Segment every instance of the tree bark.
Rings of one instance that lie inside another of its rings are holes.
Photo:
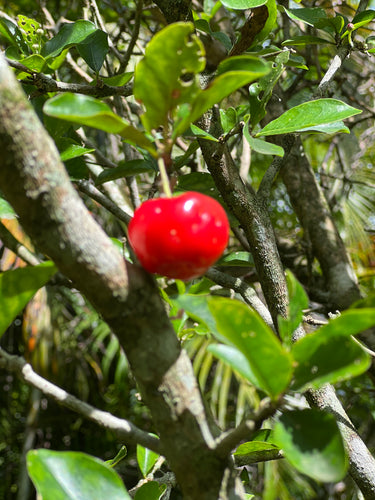
[[[186,499],[243,499],[243,490],[229,457],[218,457],[213,448],[214,440],[190,361],[180,346],[153,278],[136,266],[127,264],[102,229],[90,215],[71,183],[52,140],[47,134],[1,55],[0,57],[0,148],[2,152],[0,160],[0,188],[19,216],[21,223],[39,250],[53,260],[59,268],[89,300],[113,329],[125,351],[145,402],[149,408],[161,440],[162,450],[175,474]]]
[[[306,239],[311,245],[311,251],[314,257],[319,261],[329,294],[329,299],[333,308],[344,309],[360,298],[360,293],[356,276],[344,244],[337,229],[327,202],[307,158],[303,153],[301,140],[297,138],[296,144],[287,158],[281,172],[282,178],[297,216],[306,234]]]

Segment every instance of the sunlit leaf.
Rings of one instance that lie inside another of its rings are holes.
[[[27,455],[27,466],[29,474],[41,498],[48,500],[75,500],[79,499],[102,500],[107,497],[113,500],[131,500],[125,488],[121,479],[116,472],[99,459],[79,452],[60,452],[40,449],[30,451]]]
[[[354,108],[339,100],[338,99],[319,99],[303,103],[290,109],[274,120],[267,124],[261,131],[257,133],[257,136],[264,136],[282,134],[306,130],[319,125],[333,123],[355,115],[361,113],[361,110]]]
[[[285,412],[276,423],[274,428],[273,439],[278,446],[282,449],[289,462],[301,472],[318,481],[329,482],[337,482],[345,476],[348,468],[348,462],[340,432],[334,416],[314,409]]]
[[[56,273],[57,269],[53,262],[48,261],[36,266],[29,266],[7,271],[0,273],[0,309],[2,312],[0,318],[0,336],[4,333],[11,323],[31,299],[36,292],[40,288]]]
[[[216,322],[216,328],[221,338],[225,338],[226,343],[237,348],[247,359],[257,382],[257,386],[273,398],[281,394],[288,386],[292,375],[292,358],[273,332],[264,322],[256,312],[252,310],[244,303],[234,300],[218,297],[212,297],[208,299],[209,308]],[[254,378],[250,381],[254,383]]]

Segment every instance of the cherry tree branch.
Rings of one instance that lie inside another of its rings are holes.
[[[59,92],[70,92],[82,94],[100,98],[115,96],[120,96],[127,97],[133,94],[133,88],[132,84],[128,84],[121,86],[113,86],[102,83],[100,85],[100,80],[96,85],[73,83],[60,82],[47,75],[41,73],[37,73],[25,66],[21,63],[12,59],[6,58],[7,63],[12,67],[20,71],[28,73],[31,76],[25,81],[34,85],[40,93]]]
[[[113,432],[118,439],[133,444],[139,444],[160,454],[161,452],[161,443],[159,439],[143,431],[127,420],[116,417],[108,412],[103,411],[96,408],[70,394],[61,388],[45,379],[36,373],[32,368],[22,357],[18,356],[12,355],[0,348],[0,368],[16,373],[17,376],[27,384],[39,390],[45,395],[65,407],[75,412],[102,427]]]

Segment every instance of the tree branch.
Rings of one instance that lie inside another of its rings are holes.
[[[63,406],[71,410],[92,421],[101,427],[105,428],[114,433],[119,440],[134,444],[140,444],[145,447],[158,453],[162,453],[160,440],[136,427],[130,422],[124,419],[120,419],[109,413],[98,409],[79,399],[37,374],[27,362],[21,357],[9,354],[0,348],[0,367],[9,371],[16,373],[19,378],[29,385],[39,390],[44,394]]]
[[[60,82],[47,75],[41,73],[37,73],[17,61],[6,58],[7,63],[14,68],[20,71],[28,73],[31,76],[24,81],[26,82],[35,85],[40,93],[59,92],[70,92],[82,94],[100,98],[108,97],[117,95],[127,97],[133,94],[133,88],[132,84],[128,84],[121,86],[112,86],[104,84],[98,84],[94,85],[86,84]]]

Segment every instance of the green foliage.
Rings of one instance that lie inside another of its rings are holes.
[[[151,472],[155,465],[159,457],[160,456],[156,453],[140,445],[137,445],[137,459],[138,465],[144,478]]]
[[[55,265],[50,261],[48,261],[36,266],[21,268],[4,272],[0,274],[0,305],[2,312],[0,323],[0,336],[3,335],[7,328],[30,300],[37,291],[41,287],[56,273],[57,269]]]
[[[105,463],[98,459],[79,452],[58,452],[46,450],[34,450],[27,453],[27,465],[30,476],[40,496],[48,500],[73,500],[77,498],[97,500],[109,497],[114,500],[127,500],[131,498],[124,487],[120,477],[109,467]]]
[[[348,462],[341,435],[336,422],[334,416],[317,410],[286,411],[275,424],[273,438],[288,459],[297,470],[319,481],[333,482],[341,480],[346,474],[348,467]]]
[[[312,101],[303,103],[290,109],[277,118],[266,125],[262,130],[257,133],[257,136],[264,136],[291,133],[294,132],[303,132],[312,131],[325,132],[327,129],[320,127],[326,125],[338,122],[338,121],[355,115],[361,113],[361,110],[356,109],[337,99],[319,99]]]

